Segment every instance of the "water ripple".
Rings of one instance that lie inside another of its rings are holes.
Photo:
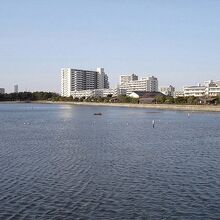
[[[0,219],[123,219],[220,219],[220,213],[220,138],[218,132],[220,128],[220,114],[192,113],[190,121],[185,113],[168,111],[149,111],[145,109],[110,108],[69,106],[49,105],[34,105],[34,112],[32,104],[26,105],[0,105],[0,118],[2,125],[0,129],[0,177]],[[104,112],[103,117],[94,117],[92,112]],[[151,121],[156,120],[156,128],[152,129]]]

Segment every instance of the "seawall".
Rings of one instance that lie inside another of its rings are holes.
[[[164,104],[141,104],[121,103],[104,103],[84,102],[57,102],[43,101],[39,101],[36,103],[49,104],[68,104],[75,105],[94,106],[100,106],[119,107],[139,108],[155,109],[170,110],[190,111],[195,111],[220,112],[220,105],[212,106],[214,105],[188,105]]]

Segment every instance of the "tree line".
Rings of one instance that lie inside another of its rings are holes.
[[[58,94],[51,92],[19,92],[19,93],[1,94],[0,95],[0,101],[30,101],[47,100],[52,100],[58,97],[60,97],[59,94]]]
[[[56,102],[60,101],[67,102],[113,102],[130,103],[138,103],[138,99],[135,99],[125,95],[121,95],[116,98],[117,97],[112,97],[112,95],[108,95],[107,97],[89,97],[73,98],[72,96],[68,97],[63,97],[56,93],[50,92],[18,92],[20,93],[0,94],[0,101],[22,101],[26,102],[33,101],[51,101]]]
[[[216,97],[208,98],[200,98],[192,96],[188,97],[177,97],[175,98],[171,96],[164,96],[158,95],[153,99],[152,103],[159,104],[182,104],[182,105],[186,104],[190,105],[207,104],[220,104],[220,96]],[[141,103],[141,100],[138,98],[132,98],[128,96],[124,95],[120,95],[116,97],[111,97],[113,96],[109,95],[106,97],[83,97],[79,98],[67,97],[69,98],[64,97],[58,98],[62,101],[66,101],[81,102],[101,102],[108,103],[106,102],[126,103],[132,103],[136,104]]]
[[[220,104],[220,96],[216,97],[201,97],[203,98],[193,96],[185,97],[177,97],[175,98],[171,96],[158,96],[155,98],[155,102],[159,104],[186,104],[190,105],[207,104]]]
[[[116,97],[112,97],[112,95],[108,95],[107,97],[89,97],[73,98],[72,96],[68,97],[63,97],[56,93],[50,92],[18,92],[20,93],[0,94],[0,101],[23,101],[27,102],[32,101],[50,101],[57,102],[55,101],[72,102],[101,102],[108,103],[106,102],[128,103],[133,103],[137,104],[140,103],[140,99],[136,98],[132,98],[128,96],[124,95],[120,95]],[[207,99],[207,100],[192,96],[188,97],[176,97],[176,98],[169,96],[156,96],[152,102],[152,103],[165,104],[188,104],[192,105],[201,104],[220,104],[220,97],[215,97]]]

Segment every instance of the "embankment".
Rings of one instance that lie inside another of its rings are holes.
[[[193,111],[199,111],[216,112],[220,112],[220,105],[215,105],[217,106],[211,105],[188,105],[164,104],[141,104],[121,103],[104,103],[84,102],[55,102],[43,101],[39,101],[36,103],[49,104],[67,104],[76,105],[95,106],[100,106],[119,107],[139,108],[155,109],[170,110]]]

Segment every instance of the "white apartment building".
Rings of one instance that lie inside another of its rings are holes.
[[[130,82],[131,81],[138,80],[138,76],[134,74],[130,74],[132,75],[121,75],[120,78],[120,85],[122,85]]]
[[[61,96],[69,97],[71,94],[71,83],[72,85],[71,69],[69,68],[64,68],[62,69],[61,70]]]
[[[220,81],[215,81],[211,80],[206,82],[205,83],[206,88],[207,86],[207,90],[206,92],[208,96],[220,96]]]
[[[184,91],[174,91],[173,97],[175,98],[180,97],[184,97]]]
[[[184,87],[184,96],[188,97],[189,96],[201,97],[206,95],[206,87],[204,86],[199,85],[197,86],[188,86]]]
[[[122,89],[126,90],[126,94],[128,95],[132,93],[134,91],[142,91],[157,92],[158,90],[158,80],[156,77],[152,76],[148,77],[144,77],[140,79],[135,75],[128,76],[124,75],[123,74],[120,78],[120,84],[119,88]]]
[[[184,87],[184,96],[193,96],[197,97],[208,96],[220,96],[220,81],[215,81],[211,80],[206,82],[205,81],[204,85],[192,86],[188,86]]]
[[[77,91],[87,90],[102,89],[109,88],[108,76],[104,73],[104,68],[97,68],[97,71],[83,70],[67,68],[62,68],[61,71],[61,96],[69,97]]]
[[[220,86],[216,87],[209,87],[208,90],[208,96],[220,96]]]
[[[108,97],[110,95],[113,97],[117,96],[117,89],[94,89],[96,90],[92,90],[92,97]]]
[[[152,76],[148,77],[146,77],[147,83],[147,91],[154,92],[158,92],[158,79],[156,77]]]
[[[127,94],[131,94],[134,91],[147,91],[148,89],[148,84],[146,79],[141,78],[141,79],[133,81],[130,81],[127,85]]]

